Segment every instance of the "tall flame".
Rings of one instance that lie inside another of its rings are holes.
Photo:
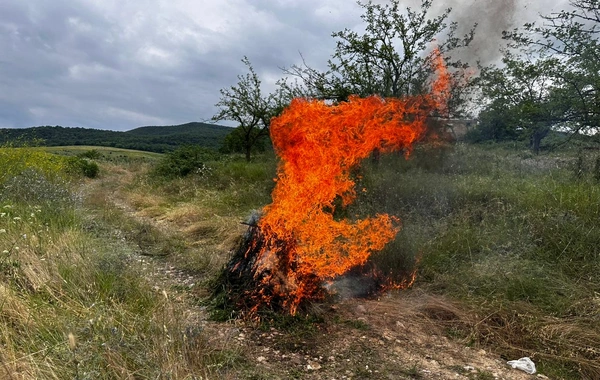
[[[263,238],[254,269],[264,287],[256,290],[255,296],[264,298],[261,302],[269,303],[274,296],[281,298],[283,307],[293,314],[304,299],[317,297],[323,281],[342,275],[352,268],[365,263],[372,252],[380,250],[394,238],[399,229],[396,217],[382,214],[356,221],[336,220],[333,213],[337,207],[346,207],[356,199],[355,183],[351,175],[351,170],[376,149],[382,152],[404,149],[409,151],[412,144],[422,136],[426,129],[426,120],[434,109],[444,114],[448,95],[449,77],[439,52],[433,60],[438,73],[432,85],[432,94],[400,99],[385,99],[375,96],[364,98],[353,96],[346,102],[331,106],[319,100],[294,99],[286,110],[271,122],[271,138],[280,161],[272,203],[264,208],[258,227]]]

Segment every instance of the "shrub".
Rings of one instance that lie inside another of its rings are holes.
[[[99,173],[99,166],[93,161],[84,158],[78,157],[70,157],[68,163],[69,161],[69,171],[75,174],[79,174],[89,178],[96,178]]]
[[[205,165],[205,161],[217,159],[217,154],[212,150],[194,145],[184,146],[166,154],[153,170],[152,175],[156,177],[160,177],[170,179],[187,176],[191,174],[205,174],[210,169]]]
[[[52,180],[38,170],[33,168],[29,168],[15,176],[10,178],[0,185],[0,198],[12,200],[30,204],[44,204],[67,205],[76,201],[76,196],[68,190],[68,182],[65,180],[54,179]]]

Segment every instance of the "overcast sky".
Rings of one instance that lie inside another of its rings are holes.
[[[323,68],[336,43],[330,33],[347,28],[361,29],[361,8],[352,0],[10,0],[0,0],[0,128],[18,128],[42,125],[56,125],[117,130],[127,130],[146,125],[168,125],[207,120],[215,113],[220,89],[237,83],[237,75],[246,73],[240,58],[248,57],[268,89],[282,74],[278,68],[300,62],[300,52],[311,66]],[[477,39],[468,54],[486,60],[494,57],[501,42],[497,37],[501,31],[535,20],[537,14],[558,10],[567,0],[434,0],[435,10],[453,6],[451,17],[465,24],[480,23]],[[406,4],[418,5],[415,0],[407,0]]]

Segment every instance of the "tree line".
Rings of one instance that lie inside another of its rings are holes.
[[[540,16],[539,22],[528,23],[511,31],[504,31],[502,37],[506,41],[501,61],[490,65],[473,67],[457,58],[461,49],[467,49],[476,32],[476,23],[463,35],[457,35],[458,23],[451,21],[451,7],[437,15],[432,14],[433,0],[422,0],[419,8],[402,7],[400,0],[392,0],[388,3],[360,2],[365,30],[361,33],[348,29],[332,33],[336,46],[324,71],[315,69],[305,62],[285,68],[274,92],[266,94],[261,90],[261,80],[247,57],[242,60],[249,72],[238,76],[238,84],[220,90],[221,95],[213,121],[228,120],[239,124],[225,142],[226,149],[244,152],[249,160],[253,151],[261,149],[267,136],[271,118],[279,114],[294,97],[342,102],[353,94],[361,96],[401,97],[426,93],[433,73],[432,60],[440,53],[452,74],[452,91],[446,115],[434,115],[445,119],[477,115],[478,125],[471,137],[477,141],[527,139],[532,150],[537,153],[543,139],[553,130],[575,135],[594,135],[600,127],[600,65],[598,39],[600,28],[600,0],[569,0],[571,9]]]
[[[189,123],[175,126],[143,127],[124,132],[83,128],[70,128],[59,126],[44,126],[20,129],[0,129],[0,145],[7,143],[15,144],[55,146],[84,145],[103,146],[163,153],[172,151],[182,146],[192,144],[216,150],[222,148],[224,140],[232,128],[202,123]]]

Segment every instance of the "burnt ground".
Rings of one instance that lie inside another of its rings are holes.
[[[210,320],[208,310],[197,301],[209,293],[204,284],[206,279],[182,269],[162,258],[142,255],[134,258],[146,268],[144,272],[154,289],[184,307],[189,331],[200,331],[207,341],[206,346],[223,357],[223,362],[208,371],[214,378],[231,379],[514,379],[538,379],[547,377],[539,374],[530,375],[506,365],[506,361],[519,358],[504,358],[494,352],[493,347],[485,347],[474,341],[469,334],[470,324],[479,317],[467,314],[451,301],[428,293],[417,286],[410,290],[396,291],[381,295],[378,299],[346,299],[315,306],[309,317],[294,318],[272,315],[260,323],[236,319],[220,322]],[[180,230],[181,226],[171,220],[155,215],[150,216],[131,202],[121,186],[132,180],[129,173],[117,171],[97,184],[90,186],[86,191],[107,193],[106,183],[111,182],[110,203],[130,217],[154,225],[165,234]]]

